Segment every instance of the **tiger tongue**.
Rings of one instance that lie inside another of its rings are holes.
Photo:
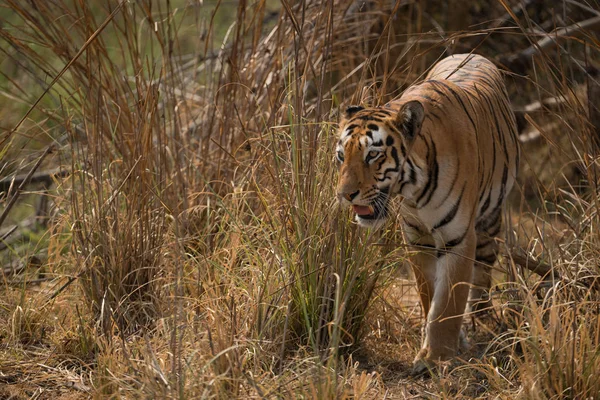
[[[359,216],[370,215],[374,213],[374,210],[372,206],[367,206],[353,205],[353,209],[355,213]]]

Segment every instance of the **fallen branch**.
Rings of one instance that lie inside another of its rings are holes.
[[[562,278],[559,273],[555,271],[553,267],[543,262],[537,261],[525,254],[523,254],[522,250],[517,250],[516,252],[512,252],[509,256],[512,261],[516,264],[529,270],[545,279],[554,279],[558,280]]]
[[[77,279],[83,275],[83,274],[87,269],[88,268],[84,268],[83,270],[79,272],[76,276],[69,276],[66,282],[58,289],[52,294],[44,304],[43,307],[45,307],[53,300],[65,290]]]
[[[496,20],[496,22],[492,24],[492,28],[495,29],[502,27],[505,23],[514,18],[511,16],[520,16],[524,12],[526,8],[534,2],[534,0],[526,0],[518,3],[518,4],[511,8],[511,12],[506,12],[503,16]]]
[[[0,383],[10,384],[18,382],[22,379],[22,374],[18,373],[19,374],[15,374],[5,375],[4,373],[0,372]]]
[[[559,128],[561,124],[556,122],[545,125],[545,126],[540,129],[534,128],[520,134],[519,137],[519,141],[522,143],[527,143],[532,142],[542,137],[544,132],[547,132]]]
[[[21,260],[16,260],[12,262],[7,266],[2,268],[2,275],[6,277],[6,276],[10,276],[19,274],[23,272],[26,268],[27,264]]]
[[[12,262],[7,266],[2,268],[2,273],[4,277],[12,276],[19,274],[23,272],[29,268],[38,268],[43,265],[43,261],[39,257],[34,255],[30,257],[25,260],[21,259],[22,260],[16,260]]]
[[[44,183],[48,185],[52,183],[54,177],[63,177],[67,175],[69,171],[58,168],[51,170],[38,172],[33,174],[29,179],[25,185],[40,183]],[[22,174],[14,176],[0,179],[0,192],[6,192],[13,186],[20,185],[27,180],[28,174]]]
[[[17,287],[35,285],[39,285],[42,283],[50,281],[56,278],[48,277],[42,277],[44,278],[40,278],[28,280],[21,280],[9,281],[8,283],[10,286]]]
[[[54,147],[53,145],[49,145],[46,149],[29,172],[23,179],[20,184],[16,192],[15,192],[7,203],[3,211],[0,215],[0,227],[7,217],[10,211],[16,202],[25,186],[26,186],[31,178],[35,173],[41,164],[45,157],[53,151]]]
[[[510,70],[519,73],[524,73],[525,68],[531,65],[534,56],[551,46],[557,44],[558,40],[582,34],[587,30],[595,30],[600,28],[600,15],[565,27],[554,30],[538,41],[533,43],[527,48],[519,53],[510,56],[502,62],[507,65]]]
[[[25,230],[30,229],[35,226],[37,217],[33,217],[26,220],[20,224],[12,226],[4,230],[0,231],[0,251],[6,250],[12,244],[22,239],[26,236]],[[10,237],[19,229],[20,234],[16,236]]]
[[[3,242],[19,228],[18,224],[13,226],[1,232],[0,233],[0,242]]]
[[[594,80],[592,77],[597,78],[598,74],[598,70],[594,69],[592,73],[586,77],[588,104],[588,109],[589,121],[592,128],[593,140],[595,145],[595,149],[592,149],[593,153],[597,154],[600,147],[600,85],[595,78]]]
[[[547,107],[549,108],[558,106],[566,103],[567,99],[561,95],[556,97],[550,97],[543,99],[540,101],[535,101],[531,103],[526,105],[521,109],[515,110],[515,112],[534,112]]]

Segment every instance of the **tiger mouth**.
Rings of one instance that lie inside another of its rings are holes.
[[[384,190],[382,189],[376,198],[367,205],[353,205],[353,210],[357,217],[358,218],[364,220],[374,220],[386,218],[388,213],[387,207],[388,201],[388,187]]]

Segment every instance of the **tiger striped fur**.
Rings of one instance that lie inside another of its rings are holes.
[[[433,67],[423,82],[407,89],[400,98],[378,108],[349,107],[340,125],[340,137],[337,146],[337,158],[340,166],[337,196],[341,205],[352,206],[359,226],[379,227],[388,215],[388,200],[398,193],[403,199],[400,206],[406,238],[418,250],[412,261],[426,322],[422,346],[414,361],[414,372],[420,372],[439,360],[449,359],[457,353],[461,336],[462,317],[471,291],[471,299],[477,299],[488,293],[490,286],[490,266],[496,261],[498,248],[495,238],[500,234],[503,203],[513,185],[518,170],[519,154],[516,124],[501,74],[493,63],[481,56],[465,54],[447,57]]]

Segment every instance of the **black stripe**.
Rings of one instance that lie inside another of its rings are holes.
[[[478,250],[488,246],[489,245],[493,243],[494,239],[490,238],[489,238],[484,241],[479,241],[476,246],[476,250]]]
[[[425,115],[425,118],[430,120],[434,123],[436,122],[432,120],[435,118],[439,123],[443,123],[443,121],[441,117],[434,112],[430,112]]]
[[[479,196],[478,200],[478,204],[481,204],[481,202],[483,199],[483,197],[487,191],[483,184],[483,179],[480,179],[479,186],[480,193]],[[480,174],[480,176],[483,176],[483,174]]]
[[[509,122],[508,127],[510,131],[510,136],[513,143],[514,147],[517,152],[517,161],[519,156],[518,152],[519,148],[517,136],[516,118],[510,106],[510,102],[508,99],[508,95],[504,86],[502,90],[501,105],[501,111],[503,115],[505,120]]]
[[[391,155],[394,160],[396,164],[396,166],[394,167],[398,168],[400,164],[396,147],[392,147],[391,150]]]
[[[432,162],[434,161],[435,155],[432,159],[429,143],[425,140],[424,142],[426,147],[426,154],[425,158],[428,166],[429,166],[429,169],[427,175],[427,180],[421,192],[417,198],[416,200],[416,204],[418,205],[421,199],[424,197],[428,190],[431,184],[431,176]]]
[[[387,157],[383,156],[379,158],[378,163],[376,169],[379,170],[381,169],[383,164],[384,164],[387,159]],[[385,174],[385,171],[382,173]]]
[[[461,236],[458,238],[454,239],[451,241],[445,243],[444,245],[444,249],[447,250],[451,249],[458,245],[463,241],[465,237],[467,232],[465,230],[465,233]]]
[[[496,160],[497,156],[496,141],[492,139],[492,163],[489,169],[490,173],[489,174],[488,182],[490,182],[489,187],[490,185],[490,193],[492,189],[491,185],[491,182],[493,179],[494,172],[496,168]]]
[[[377,111],[373,112],[373,114],[371,115],[382,118],[386,118],[390,116],[391,114],[388,110],[382,109],[378,109]]]
[[[402,142],[400,148],[403,158],[407,157],[406,156],[406,149],[403,143]]]
[[[433,171],[433,182],[429,193],[424,203],[420,206],[421,208],[427,206],[431,200],[436,190],[437,190],[439,173],[439,165],[437,161],[438,160],[434,160]]]
[[[487,230],[492,226],[500,216],[501,209],[505,195],[507,174],[508,174],[508,170],[505,165],[503,173],[502,183],[501,186],[500,193],[498,197],[497,202],[494,208],[487,219],[482,221],[479,221],[477,225],[481,225],[481,228],[475,228],[479,231]],[[482,226],[483,222],[487,222],[485,226]],[[491,197],[491,189],[489,195]],[[483,215],[482,211],[479,215]]]
[[[469,230],[469,228],[467,228],[463,234],[459,237],[448,242],[446,242],[442,248],[438,249],[437,256],[438,258],[444,255],[462,242],[466,236],[466,235]]]
[[[496,224],[498,225],[495,225],[495,229],[487,232],[489,236],[494,237],[496,237],[499,233],[501,229],[501,224]],[[493,226],[492,224],[488,229]]]
[[[445,83],[440,81],[435,82],[443,86],[451,93],[461,106],[469,119],[474,128],[476,129],[476,125],[465,105],[460,95],[456,92],[455,92],[453,88]]]
[[[497,79],[492,78],[490,79],[488,75],[480,75],[479,77],[478,75],[478,80],[486,83],[493,92],[496,93],[500,92],[501,89],[500,84]]]
[[[434,103],[438,103],[437,100],[428,95],[421,93],[417,93],[416,96],[420,97],[430,102]]]
[[[387,179],[391,179],[391,177],[390,177],[385,174],[383,174],[383,178],[374,178],[378,181],[376,182],[383,182]],[[392,168],[387,168],[390,169]]]
[[[487,218],[477,221],[475,229],[479,232],[485,232],[496,224],[500,218],[501,204],[495,208],[490,214]]]
[[[506,193],[506,186],[508,175],[508,169],[505,163],[504,167],[502,179],[501,188],[498,200],[498,203],[502,203],[505,197]]]
[[[404,219],[404,224],[418,232],[420,234],[424,234],[424,233],[420,228],[419,226],[414,225],[410,223],[405,220]]]
[[[408,165],[410,173],[410,181],[413,186],[416,182],[416,172],[414,166],[414,165],[408,157],[406,160],[406,161]]]
[[[453,220],[456,215],[462,199],[466,185],[464,185],[460,195],[457,201],[452,208],[444,218],[433,227],[434,230],[446,225],[447,224]]]
[[[451,98],[445,93],[446,92],[440,90],[435,87],[432,87],[432,89],[433,91],[441,96],[445,97],[449,99]],[[436,83],[440,81],[438,81],[428,81],[428,83]]]
[[[496,114],[496,107],[492,103],[492,99],[488,98],[488,96],[483,96],[488,106],[489,110],[494,122],[498,136],[498,139],[503,148],[506,159],[508,162],[509,157],[505,142],[504,141],[503,129],[501,129],[500,123]],[[494,143],[495,145],[495,140]]]
[[[355,120],[372,121],[379,122],[383,122],[383,119],[377,117],[373,115],[368,115],[364,116],[360,116],[353,119]]]
[[[490,204],[491,196],[491,190],[488,194],[487,198],[480,212],[480,215],[483,215],[488,208]]]
[[[487,173],[493,170],[495,162],[492,163],[492,167],[486,170],[487,162],[487,157],[482,157],[480,152],[478,152],[478,163],[480,172],[479,177],[478,185],[480,194],[479,193],[478,204],[480,204],[484,196],[487,192],[487,188],[491,180],[491,175]],[[477,103],[478,107],[475,107],[471,102],[471,97],[475,100],[484,96],[480,91],[478,87],[474,86],[471,91],[467,91],[471,96],[466,96],[466,98],[473,109],[478,109],[484,106],[478,101]],[[476,140],[479,146],[479,128],[475,132],[476,136]],[[495,158],[495,150],[493,150],[494,156]],[[486,125],[483,130],[487,129]],[[494,142],[493,136],[491,141]],[[473,94],[473,89],[475,93]]]
[[[418,206],[423,197],[427,194],[429,189],[429,194],[424,204],[419,207],[423,207],[427,205],[430,201],[434,192],[437,189],[439,173],[439,165],[437,161],[437,150],[434,142],[432,140],[431,144],[432,146],[430,166],[428,175],[428,179],[426,184],[422,192],[419,196],[416,201]]]
[[[457,162],[455,170],[455,175],[453,179],[449,189],[444,198],[440,203],[440,206],[446,203],[452,191],[455,186],[457,181],[460,174],[460,158],[458,157],[456,158]]]
[[[401,194],[402,194],[402,191],[408,182],[403,182],[400,186],[396,193]],[[404,172],[402,169],[401,178],[399,181],[402,181],[404,173]]]
[[[475,260],[478,262],[482,262],[487,264],[492,265],[494,264],[497,258],[497,255],[494,253],[491,254],[483,255],[482,256],[478,255],[477,254]]]
[[[381,175],[385,176],[387,173],[392,172],[398,172],[398,165],[395,166],[386,168],[383,172],[380,172]],[[382,168],[384,162],[386,162],[388,158],[387,156],[384,156],[380,158],[381,162],[379,164],[377,168],[380,169]]]

